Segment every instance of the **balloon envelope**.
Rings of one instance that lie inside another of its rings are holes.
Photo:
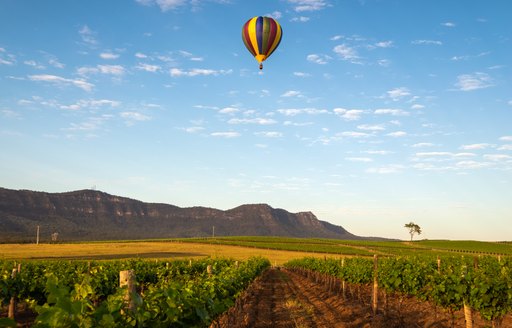
[[[242,38],[246,47],[260,64],[260,69],[262,69],[262,62],[266,60],[276,49],[278,47],[282,37],[282,29],[279,23],[275,19],[268,17],[257,16],[248,20],[244,25],[242,29]]]

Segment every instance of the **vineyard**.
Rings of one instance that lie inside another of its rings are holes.
[[[25,306],[34,310],[37,315],[34,319],[33,327],[126,327],[130,326],[145,327],[200,327],[209,324],[212,319],[232,306],[237,296],[265,269],[270,266],[269,260],[259,258],[254,258],[241,263],[231,260],[176,261],[172,262],[139,260],[106,262],[85,262],[81,261],[65,262],[30,262],[23,264],[18,272],[18,268],[13,269],[13,263],[9,261],[1,262],[0,296],[2,301],[2,306],[15,301],[23,301]],[[126,287],[119,287],[120,272],[131,272],[135,280]],[[15,321],[4,318],[0,320],[0,327],[16,327]],[[137,288],[130,291],[132,285]]]
[[[260,257],[238,260],[223,257],[179,260],[160,259],[88,260],[34,260],[28,261],[0,260],[0,327],[270,327],[512,327],[512,258],[506,255],[508,244],[501,244],[488,248],[487,254],[498,250],[500,255],[472,255],[486,253],[474,243],[459,244],[465,255],[455,255],[457,247],[447,242],[432,242],[425,245],[388,242],[367,242],[367,249],[361,248],[361,242],[343,241],[342,249],[349,248],[352,242],[363,254],[353,254],[349,257],[327,254],[321,257],[292,258],[280,268],[270,268],[271,261]],[[227,243],[248,243],[248,247],[263,246],[299,248],[333,249],[340,246],[340,241],[312,239],[300,246],[300,239],[286,239],[268,238],[264,241],[252,238],[232,238],[221,241]],[[367,256],[369,249],[379,250],[386,255]],[[390,256],[389,252],[408,253],[408,256]],[[426,247],[446,250],[427,253]]]

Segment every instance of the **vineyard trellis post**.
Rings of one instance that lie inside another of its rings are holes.
[[[13,295],[10,300],[8,310],[8,318],[14,320],[16,315],[16,305],[17,307],[16,300],[16,295]],[[21,263],[19,263],[16,267],[16,262],[15,264],[11,274],[11,279],[15,279],[17,274],[20,273],[21,269]]]
[[[120,287],[125,287],[127,288],[125,296],[125,301],[128,306],[128,309],[133,312],[136,307],[134,296],[136,292],[136,279],[134,270],[125,270],[119,272],[120,280]]]
[[[373,284],[372,305],[372,310],[374,315],[378,314],[377,313],[378,305],[378,257],[375,253],[374,257],[373,278]]]

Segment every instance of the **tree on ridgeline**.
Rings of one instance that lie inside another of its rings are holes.
[[[412,222],[411,222],[407,224],[406,223],[404,227],[408,229],[411,237],[411,243],[413,240],[413,236],[416,234],[420,235],[421,234],[421,230],[420,226]]]

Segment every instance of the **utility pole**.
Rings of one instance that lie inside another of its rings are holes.
[[[215,238],[215,226],[212,226],[212,238]]]
[[[37,229],[36,242],[37,246],[39,243],[40,227],[38,224]]]

